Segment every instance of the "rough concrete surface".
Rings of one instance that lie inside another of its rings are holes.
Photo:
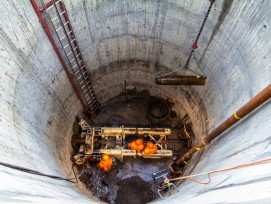
[[[266,0],[235,1],[217,0],[199,40],[196,54],[199,64],[208,77],[206,85],[202,87],[184,86],[159,86],[154,83],[155,75],[183,66],[210,1],[184,0],[180,1],[172,0],[64,0],[85,62],[98,98],[103,103],[119,94],[124,80],[130,85],[136,86],[138,90],[149,90],[152,95],[169,96],[178,102],[176,106],[190,115],[195,128],[195,133],[200,137],[213,129],[271,82],[271,40],[270,36],[271,26],[270,1]],[[71,165],[69,157],[71,152],[70,140],[72,133],[72,126],[75,116],[81,112],[82,108],[40,23],[29,1],[1,1],[0,14],[0,137],[1,161],[30,168],[54,175],[69,176]],[[198,173],[262,159],[271,156],[270,136],[270,115],[271,105],[269,100],[255,112],[215,140],[195,156],[187,169],[187,173]],[[269,203],[271,199],[270,164],[213,175],[211,184],[202,186],[188,181],[183,183],[180,191],[161,203],[232,203],[237,202],[250,203]],[[75,203],[98,202],[93,197],[89,198],[82,192],[84,188],[64,182],[39,177],[0,167],[0,200],[4,202]],[[196,63],[192,60],[191,68],[196,68]]]

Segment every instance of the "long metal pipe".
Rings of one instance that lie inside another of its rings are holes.
[[[174,76],[160,76],[156,77],[155,82],[160,85],[203,85],[205,84],[206,78],[199,77],[195,76],[186,76],[182,75],[180,76],[176,75]]]
[[[76,93],[85,111],[88,112],[88,109],[80,93],[80,92],[75,83],[73,80],[73,76],[70,73],[67,66],[66,65],[64,60],[62,57],[57,45],[56,44],[48,26],[46,22],[41,13],[42,9],[39,8],[35,1],[36,0],[31,0],[31,3],[40,21],[55,51],[66,73],[70,82]]]
[[[185,164],[191,158],[194,153],[198,151],[203,147],[209,144],[213,139],[217,137],[226,130],[239,121],[247,115],[265,102],[269,99],[271,98],[271,84],[270,84],[247,103],[237,111],[225,121],[215,129],[206,136],[204,137],[194,146],[185,154],[179,159],[174,163],[178,165],[183,164]]]

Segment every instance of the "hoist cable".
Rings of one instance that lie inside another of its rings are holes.
[[[162,77],[178,71],[184,69],[184,70],[188,70],[190,71],[192,70],[188,68],[188,66],[190,62],[191,58],[193,55],[193,54],[198,47],[198,44],[197,44],[200,37],[203,29],[207,20],[212,7],[215,1],[216,0],[209,0],[210,2],[210,4],[205,16],[201,25],[200,29],[194,42],[192,46],[192,48],[189,54],[185,64],[183,67],[184,68],[181,68],[168,72],[167,73],[158,75],[158,77]],[[206,78],[206,76],[204,72],[200,69],[204,74],[205,75],[204,78]]]
[[[205,78],[208,76],[205,74],[205,73],[200,67],[195,55],[195,51],[193,54],[193,57],[199,69],[203,74],[203,75],[198,74],[202,77]],[[189,70],[191,71],[190,68]]]
[[[192,48],[189,55],[187,60],[184,66],[184,69],[187,69],[191,58],[196,48],[197,50],[198,46],[198,43],[197,45],[200,36],[207,20],[212,7],[215,1],[216,0],[210,0],[210,4],[205,16],[199,31],[197,35],[196,39],[193,44],[192,47]]]

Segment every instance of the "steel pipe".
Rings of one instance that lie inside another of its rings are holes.
[[[206,78],[194,76],[167,76],[161,77],[163,76],[157,76],[155,80],[156,84],[163,85],[204,85],[206,81]]]
[[[225,131],[237,122],[239,121],[258,107],[271,98],[271,84],[270,84],[247,103],[221,124],[215,129],[206,136],[204,137],[194,146],[185,154],[179,159],[174,163],[177,165],[186,164],[187,161],[191,158],[194,153],[198,151],[203,147],[207,145],[215,138]]]

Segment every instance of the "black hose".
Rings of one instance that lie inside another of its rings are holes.
[[[75,181],[72,181],[72,179],[77,179],[75,178],[65,178],[57,176],[45,174],[34,170],[18,166],[5,163],[1,162],[0,161],[0,165],[3,166],[13,169],[27,173],[41,176],[47,177],[58,180],[64,180],[69,182],[76,183]]]

